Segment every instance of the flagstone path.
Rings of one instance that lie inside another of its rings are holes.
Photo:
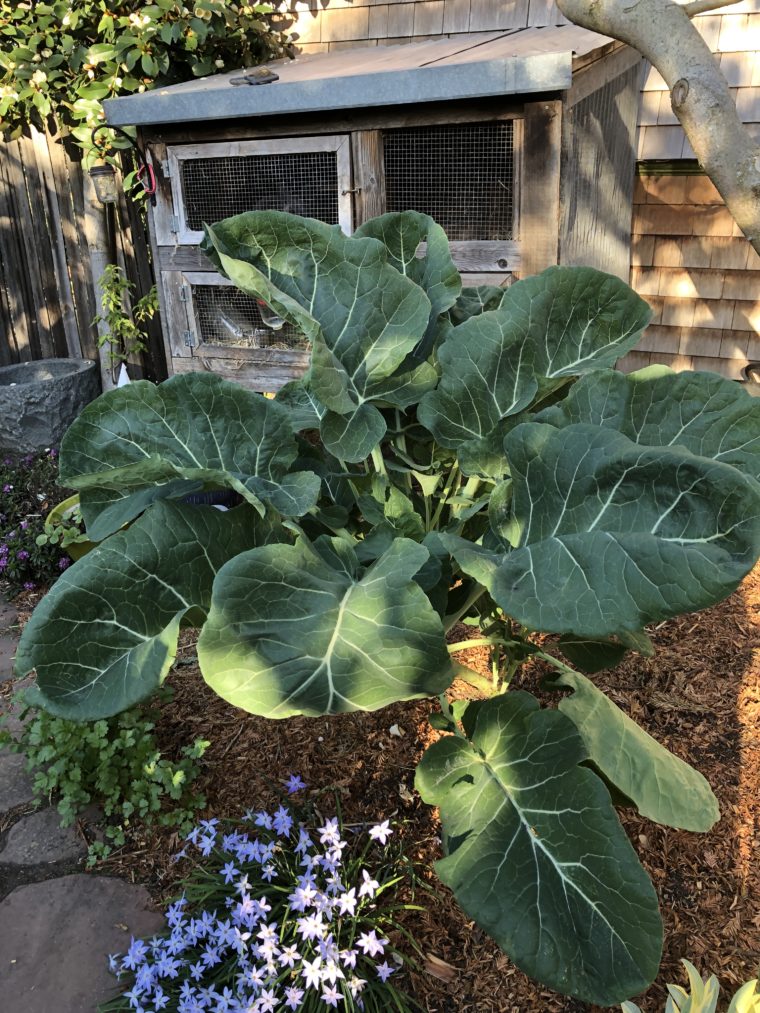
[[[116,994],[115,980],[107,971],[107,955],[127,950],[131,936],[151,935],[163,927],[163,916],[150,909],[146,889],[112,878],[82,871],[88,845],[77,824],[62,829],[55,808],[35,802],[31,776],[27,773],[23,756],[0,749],[0,992],[2,1013],[95,1013],[97,1005]],[[10,680],[19,631],[15,609],[0,598],[0,683]],[[21,728],[18,705],[12,705],[4,726],[14,732]]]

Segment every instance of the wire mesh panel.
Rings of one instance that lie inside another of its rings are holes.
[[[515,165],[512,121],[495,123],[455,125],[389,130],[384,132],[384,153],[388,211],[414,210],[431,215],[443,228],[451,241],[506,241],[514,238]]]
[[[213,223],[230,216],[253,210],[279,210],[310,217],[332,224],[339,224],[339,194],[337,160],[334,150],[291,153],[184,159],[180,162],[181,180],[186,228],[199,232],[204,222]]]
[[[234,348],[302,349],[308,347],[308,340],[295,327],[275,316],[267,306],[232,286],[224,285],[192,285],[192,298],[198,335],[202,344],[224,346]]]

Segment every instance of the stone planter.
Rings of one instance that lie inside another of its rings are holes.
[[[0,450],[6,452],[25,453],[50,447],[58,447],[65,432],[86,405],[100,394],[100,381],[97,363],[83,359],[44,359],[0,368]]]

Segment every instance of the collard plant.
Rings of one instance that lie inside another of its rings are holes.
[[[425,753],[416,776],[422,798],[440,808],[444,854],[436,869],[464,908],[527,973],[559,991],[602,1006],[616,1004],[646,988],[658,971],[662,931],[655,893],[620,824],[611,797],[668,826],[706,832],[719,817],[717,802],[702,776],[658,744],[597,688],[589,674],[616,663],[630,650],[652,654],[646,625],[713,604],[732,593],[759,555],[760,406],[738,385],[710,373],[674,373],[657,366],[625,376],[612,367],[637,342],[651,315],[647,305],[618,279],[587,268],[553,268],[508,288],[462,288],[444,232],[432,219],[414,212],[381,216],[346,237],[338,228],[281,213],[256,211],[208,227],[204,250],[231,281],[295,325],[312,341],[311,368],[271,400],[210,375],[178,375],[157,388],[143,381],[108,393],[88,406],[63,440],[60,480],[79,491],[88,535],[103,544],[65,572],[26,626],[18,654],[19,675],[37,669],[37,701],[54,713],[86,720],[114,714],[154,694],[171,668],[181,624],[199,625],[199,662],[205,681],[234,706],[272,718],[378,709],[396,701],[439,696],[442,709],[431,717],[443,734]],[[492,679],[455,665],[444,635],[460,621],[481,628],[474,639],[492,650]],[[530,656],[550,664],[563,695],[555,709],[510,684]],[[184,502],[189,494],[213,488],[235,491],[242,504],[226,513]],[[449,703],[445,693],[458,675],[481,690],[469,703]],[[536,633],[559,634],[557,649],[540,647]]]

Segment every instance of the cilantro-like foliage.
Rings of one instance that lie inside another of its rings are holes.
[[[142,381],[108,393],[85,409],[61,447],[61,481],[79,491],[88,534],[102,546],[68,569],[28,622],[18,653],[18,674],[37,669],[37,703],[62,716],[91,719],[117,712],[156,691],[172,665],[180,623],[200,626],[198,653],[202,676],[219,694],[244,710],[273,718],[364,710],[438,694],[443,708],[432,720],[446,734],[423,758],[417,782],[423,797],[440,808],[446,856],[438,869],[465,908],[530,975],[586,1002],[610,1006],[644,989],[657,972],[662,934],[655,895],[619,825],[608,788],[652,820],[704,832],[719,818],[716,800],[704,779],[639,728],[583,675],[617,663],[630,650],[652,655],[645,626],[719,602],[734,590],[760,554],[760,405],[737,384],[709,373],[676,374],[660,366],[623,376],[613,364],[636,344],[651,315],[648,307],[623,281],[593,269],[556,267],[502,290],[462,288],[444,233],[431,219],[412,211],[381,216],[347,238],[338,227],[278,212],[251,212],[208,227],[204,251],[234,284],[302,331],[313,347],[308,373],[269,399],[207,374],[178,375],[157,388]],[[543,711],[527,693],[503,695],[524,660],[537,655],[559,673],[554,686],[572,689],[557,713]],[[452,663],[444,635],[461,621],[477,627],[492,656],[492,681]],[[182,501],[209,488],[234,492],[240,505],[224,513]],[[445,692],[457,674],[486,692],[487,700],[448,705]],[[556,652],[542,649],[536,632],[560,634]]]

